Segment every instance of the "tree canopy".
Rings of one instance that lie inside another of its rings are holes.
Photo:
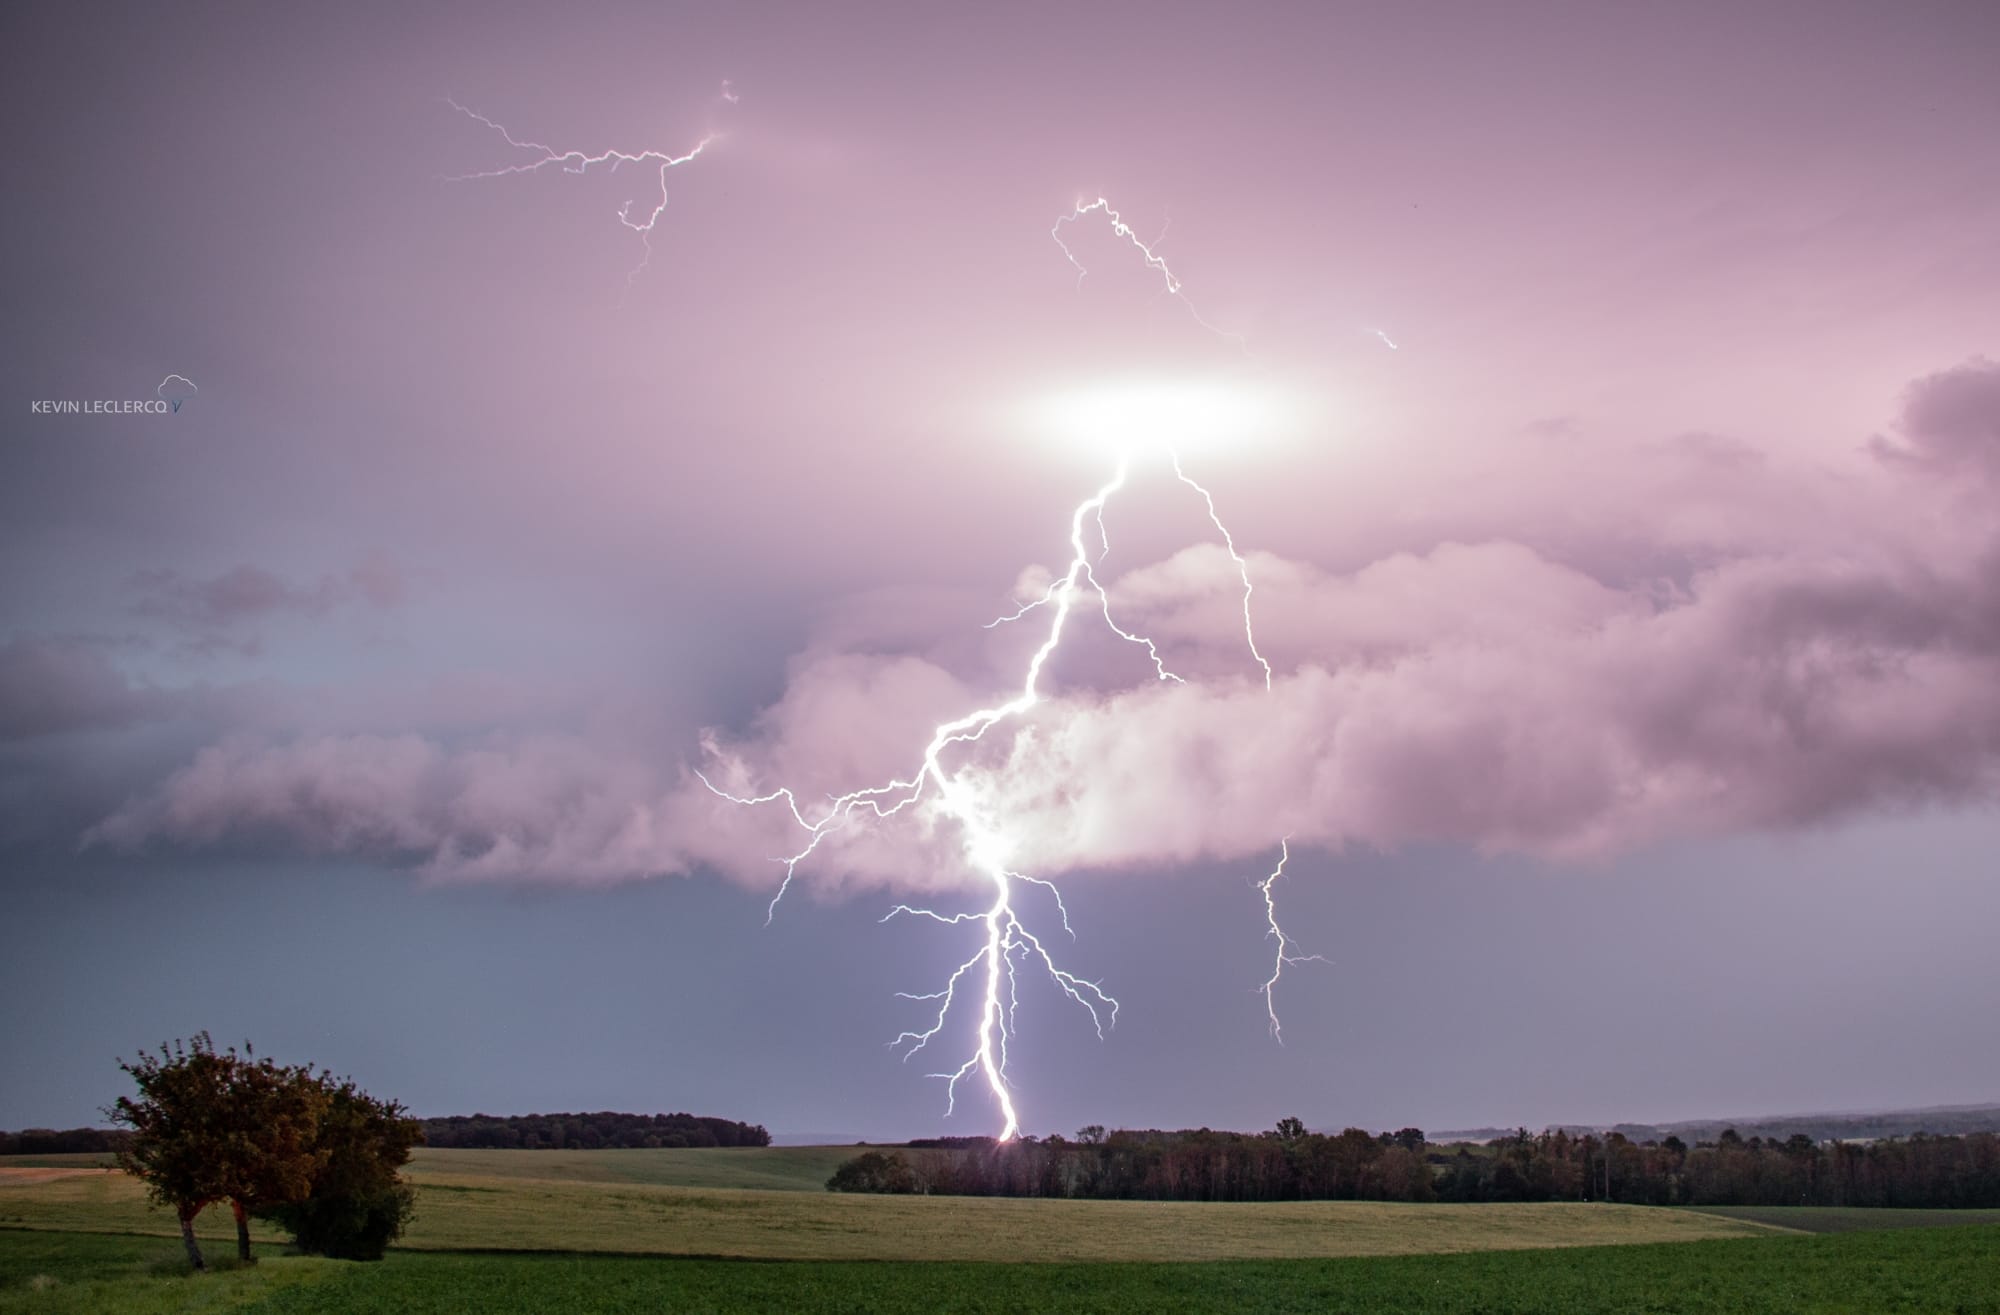
[[[315,1170],[307,1193],[274,1202],[259,1211],[292,1233],[301,1251],[345,1259],[377,1260],[413,1215],[414,1192],[398,1175],[423,1137],[421,1127],[399,1103],[377,1099],[360,1090],[350,1078],[336,1081],[323,1072],[317,1079],[328,1098],[327,1110],[319,1122],[314,1144]]]
[[[175,1210],[190,1260],[198,1270],[206,1266],[192,1230],[194,1217],[211,1203],[230,1202],[237,1223],[239,1259],[252,1261],[247,1224],[248,1212],[305,1196],[318,1166],[317,1127],[328,1106],[328,1096],[307,1069],[281,1066],[234,1049],[217,1050],[206,1031],[119,1065],[138,1087],[137,1097],[121,1096],[106,1113],[134,1133],[129,1147],[118,1154],[119,1165],[145,1182],[152,1201]]]
[[[256,1057],[250,1048],[218,1050],[205,1031],[118,1065],[137,1086],[137,1096],[121,1096],[105,1113],[131,1132],[118,1163],[145,1182],[152,1201],[175,1210],[190,1261],[196,1269],[206,1268],[192,1221],[207,1206],[228,1201],[236,1223],[239,1259],[252,1262],[248,1220],[252,1214],[276,1219],[296,1235],[302,1249],[358,1258],[377,1258],[411,1215],[411,1191],[397,1176],[422,1132],[399,1105],[370,1097],[349,1079]]]
[[[2000,1206],[2000,1136],[1982,1132],[1955,1138],[1922,1135],[1863,1143],[1817,1140],[1800,1133],[1784,1139],[1749,1137],[1727,1128],[1715,1140],[1690,1147],[1676,1137],[1639,1144],[1618,1133],[1576,1136],[1560,1129],[1532,1135],[1524,1130],[1489,1143],[1436,1145],[1414,1126],[1375,1134],[1354,1127],[1332,1135],[1308,1131],[1299,1119],[1286,1118],[1268,1133],[1081,1129],[1077,1140],[1022,1138],[1004,1143],[974,1138],[912,1142],[902,1151],[871,1151],[841,1166],[828,1183],[829,1190],[1210,1201],[1361,1199],[1450,1202],[1592,1200],[1655,1205],[1812,1205],[1952,1208]]]

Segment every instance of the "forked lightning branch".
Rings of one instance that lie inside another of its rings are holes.
[[[1008,1073],[1008,1041],[1016,1033],[1017,970],[1039,968],[1088,1016],[1100,1035],[1115,1021],[1119,1003],[1097,980],[1082,978],[1059,964],[1044,941],[1023,919],[1019,900],[1043,891],[1065,934],[1071,929],[1059,891],[1050,880],[1012,867],[1014,841],[1008,818],[991,810],[968,775],[949,764],[950,753],[1018,720],[1044,699],[1043,674],[1079,608],[1094,612],[1119,640],[1144,648],[1158,680],[1185,683],[1164,661],[1154,640],[1121,626],[1097,569],[1111,545],[1104,511],[1130,478],[1131,458],[1121,458],[1112,477],[1070,514],[1068,565],[1042,595],[998,623],[1017,622],[1046,611],[1048,627],[1028,663],[1018,694],[936,726],[918,764],[908,775],[843,794],[810,818],[789,786],[750,796],[722,790],[702,775],[703,785],[737,805],[784,807],[803,834],[799,849],[782,859],[786,875],[769,909],[773,915],[798,870],[832,837],[851,825],[894,816],[929,799],[934,810],[957,828],[967,869],[990,887],[991,901],[981,910],[950,912],[899,904],[887,916],[913,916],[977,929],[975,948],[937,991],[905,994],[905,998],[937,1007],[925,1025],[895,1038],[905,1057],[928,1050],[958,1013],[970,1013],[970,1045],[956,1066],[930,1074],[947,1082],[947,1113],[954,1111],[961,1082],[983,1082],[1002,1114],[1001,1140],[1019,1133],[1019,1115]],[[1207,489],[1187,474],[1176,452],[1166,451],[1175,477],[1198,493],[1241,579],[1245,644],[1268,690],[1272,671],[1257,645],[1249,607],[1253,589],[1247,568]],[[1274,994],[1285,966],[1318,957],[1297,955],[1278,923],[1274,890],[1290,852],[1282,841],[1278,865],[1260,882],[1269,934],[1276,944],[1271,974],[1261,987],[1273,1038],[1281,1036]]]

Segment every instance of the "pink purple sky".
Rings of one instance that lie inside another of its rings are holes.
[[[1063,651],[1024,730],[963,760],[1031,872],[1062,879],[1075,935],[1063,958],[1126,1004],[1105,1041],[1045,983],[1024,978],[1014,1073],[1025,1125],[1460,1126],[1968,1102],[2000,1098],[1995,858],[2000,826],[2000,16],[1971,3],[1672,5],[629,6],[562,18],[537,9],[10,11],[0,57],[16,124],[0,370],[0,866],[17,950],[0,963],[3,1127],[84,1122],[117,1093],[112,1057],[198,1028],[339,1068],[425,1112],[688,1108],[841,1136],[991,1131],[979,1099],[946,1122],[941,1087],[884,1047],[967,950],[966,929],[877,919],[902,898],[979,906],[953,834],[922,811],[830,842],[764,927],[790,836],[780,815],[720,805],[688,769],[814,798],[910,769],[931,726],[1015,686],[1033,634],[984,628],[1063,565],[1070,510],[1107,474],[1104,447],[1049,423],[1048,397],[1169,382],[1289,399],[1283,432],[1188,452],[1247,560],[1270,689],[1245,650],[1235,569],[1196,496],[1150,456],[1110,510],[1103,582],[1187,684],[1094,630]],[[452,180],[531,161],[446,98],[559,150],[685,153],[648,247],[617,216],[658,199],[645,166]],[[1284,1047],[1265,1035],[1262,877],[1288,833],[1287,930],[1328,961],[1286,971]],[[40,415],[36,400],[148,398],[170,372],[199,386],[173,415]],[[1167,260],[1209,331],[1098,215],[1049,235],[1056,218],[1101,195]]]

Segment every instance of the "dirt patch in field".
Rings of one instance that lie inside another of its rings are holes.
[[[22,1167],[0,1166],[0,1183],[37,1183],[78,1176],[93,1176],[119,1172],[118,1170],[98,1167]]]

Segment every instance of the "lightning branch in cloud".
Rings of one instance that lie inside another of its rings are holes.
[[[1076,271],[1079,288],[1088,274],[1088,269],[1064,239],[1062,230],[1067,225],[1078,223],[1098,214],[1103,215],[1114,235],[1140,253],[1146,266],[1160,275],[1165,292],[1182,303],[1196,322],[1209,331],[1247,350],[1247,345],[1241,334],[1223,329],[1209,321],[1186,293],[1181,280],[1156,249],[1166,234],[1149,243],[1142,239],[1105,197],[1101,196],[1087,203],[1079,200],[1070,212],[1057,218],[1051,228],[1051,236]]]
[[[644,166],[657,170],[658,199],[646,202],[628,198],[615,213],[620,223],[638,235],[642,250],[641,259],[627,275],[627,290],[650,265],[652,236],[669,204],[668,172],[692,163],[721,138],[721,134],[709,131],[688,150],[678,154],[650,148],[637,151],[564,149],[517,137],[506,126],[448,97],[446,103],[465,116],[497,133],[511,148],[532,153],[531,157],[500,168],[448,176],[447,181],[464,182],[535,173],[553,167],[565,173],[584,174],[597,167],[613,173],[622,165]],[[735,105],[741,99],[730,82],[724,81],[719,97],[725,104]]]
[[[1260,666],[1267,692],[1271,689],[1273,677],[1272,667],[1257,647],[1251,615],[1251,598],[1254,587],[1249,577],[1248,563],[1238,551],[1233,536],[1217,512],[1213,497],[1209,490],[1186,473],[1177,453],[1170,454],[1175,475],[1183,483],[1194,489],[1203,499],[1210,521],[1222,536],[1226,550],[1237,569],[1242,585],[1242,610],[1245,637],[1250,652]]]

